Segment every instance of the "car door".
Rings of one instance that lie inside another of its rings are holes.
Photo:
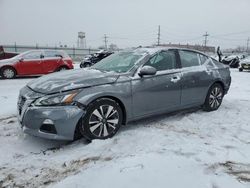
[[[201,65],[200,56],[200,54],[193,51],[185,50],[179,50],[179,55],[181,63],[182,69],[181,68],[182,75],[181,86],[182,90],[181,95],[181,105],[184,106],[192,106],[199,105],[203,104],[205,99],[208,88],[211,81],[209,77],[209,72],[206,68],[206,67]]]
[[[156,75],[150,76],[144,76],[142,77],[138,76],[138,72],[132,79],[132,99],[133,113],[135,117],[139,117],[158,113],[171,110],[180,107],[180,96],[181,92],[180,77],[181,76],[180,71],[177,67],[177,55],[175,51],[163,51],[150,58],[151,59],[142,66],[150,66],[155,67],[157,71]]]
[[[58,51],[54,50],[45,50],[44,53],[44,59],[43,57],[42,63],[45,75],[46,74],[51,73],[56,71],[59,66],[61,60],[62,62],[62,56]]]
[[[25,54],[18,63],[18,74],[21,75],[38,75],[43,74],[43,68],[41,58],[42,51],[38,50],[36,51],[32,51]]]

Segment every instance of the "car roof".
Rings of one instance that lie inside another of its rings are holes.
[[[165,47],[158,46],[154,47],[140,47],[133,50],[136,52],[144,53],[143,52],[150,54],[148,55],[152,55],[160,51],[165,50],[182,50],[189,51],[202,54],[206,56],[207,56],[207,55],[200,51],[186,48],[170,47]]]

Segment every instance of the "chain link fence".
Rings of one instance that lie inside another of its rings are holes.
[[[92,48],[86,49],[79,48],[61,47],[57,47],[41,46],[35,45],[37,46],[19,45],[13,44],[15,45],[3,45],[4,50],[7,52],[11,52],[20,53],[30,50],[42,49],[51,50],[64,50],[73,60],[77,61],[81,60],[84,56],[95,53],[101,50],[97,49],[90,49]]]

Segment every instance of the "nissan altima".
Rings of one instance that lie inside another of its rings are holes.
[[[201,107],[206,111],[213,111],[218,109],[222,102],[224,96],[228,91],[230,86],[231,80],[230,72],[228,66],[222,64],[200,52],[186,49],[170,48],[155,48],[140,48],[122,51],[114,54],[102,60],[90,68],[73,70],[55,73],[38,78],[27,84],[20,92],[17,106],[19,121],[24,132],[32,135],[50,139],[72,140],[78,137],[83,136],[89,139],[104,139],[109,138],[115,135],[121,126],[128,122],[151,116],[193,107]]]

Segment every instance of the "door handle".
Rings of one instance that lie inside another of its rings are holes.
[[[179,81],[180,79],[180,77],[179,76],[175,76],[171,78],[171,82],[174,82],[175,83]]]

